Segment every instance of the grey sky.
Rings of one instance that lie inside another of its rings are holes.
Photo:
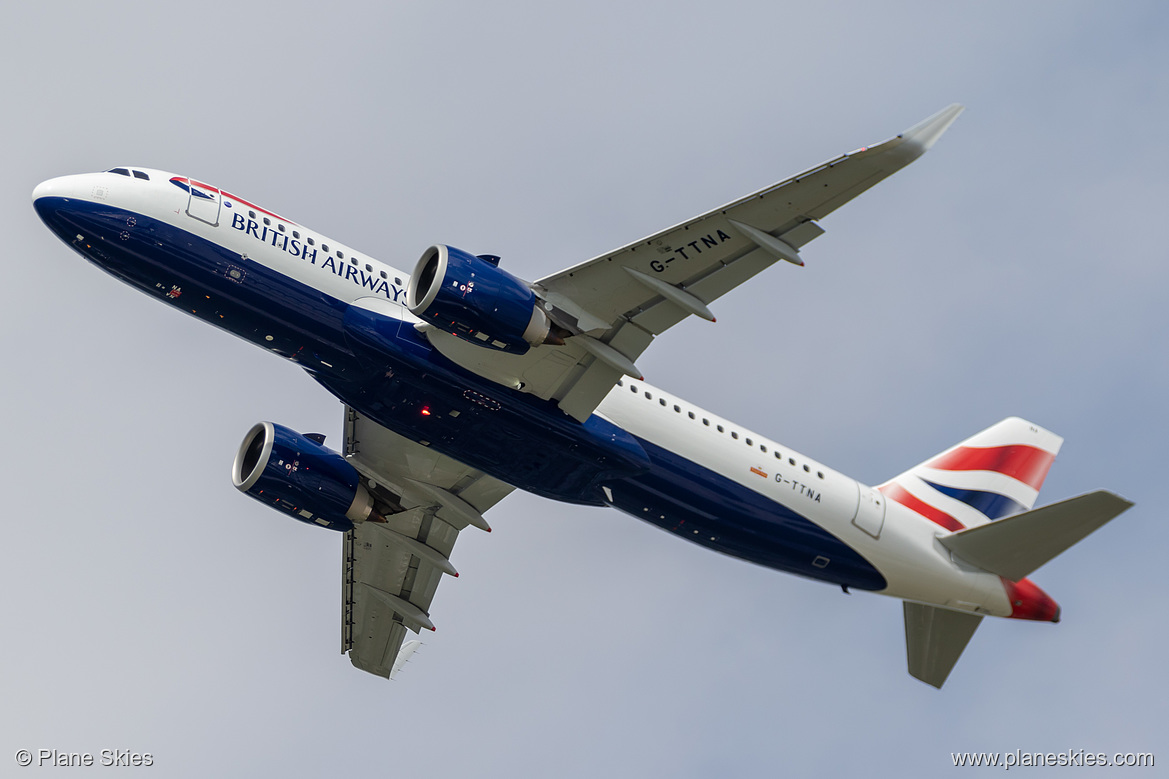
[[[950,769],[950,751],[1151,751],[1168,763],[1163,491],[1169,386],[1166,241],[1169,13],[1161,3],[601,3],[276,4],[24,3],[5,11],[1,34],[4,178],[0,206],[10,246],[0,316],[7,371],[2,472],[8,503],[0,575],[9,638],[0,651],[0,767],[19,749],[151,751],[154,775],[675,776],[892,774],[933,777]],[[239,439],[260,418],[341,438],[341,406],[293,366],[159,305],[86,264],[43,229],[28,203],[33,185],[52,176],[136,163],[206,179],[406,270],[432,242],[499,254],[512,273],[536,279],[860,146],[883,140],[955,100],[969,108],[928,156],[823,221],[828,233],[804,249],[807,268],[777,267],[717,304],[718,323],[684,322],[638,360],[650,381],[872,484],[1013,413],[1067,437],[1040,502],[1106,486],[1137,502],[1136,508],[1032,577],[1064,607],[1059,626],[987,619],[941,693],[906,675],[900,604],[868,594],[855,595],[718,556],[622,515],[513,495],[491,513],[494,534],[463,533],[453,557],[463,576],[442,586],[431,611],[438,629],[394,684],[355,671],[339,653],[339,539],[267,511],[232,490],[227,472]]]

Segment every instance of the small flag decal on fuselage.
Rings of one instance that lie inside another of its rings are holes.
[[[766,478],[768,475],[766,472],[759,468],[751,465],[750,470],[751,472],[759,476]]]

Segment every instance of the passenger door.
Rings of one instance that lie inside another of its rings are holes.
[[[189,200],[186,212],[188,216],[213,226],[218,226],[221,207],[221,193],[217,188],[188,179]]]

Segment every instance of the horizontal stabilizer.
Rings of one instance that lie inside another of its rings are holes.
[[[940,542],[954,554],[972,564],[1013,581],[1019,581],[1132,506],[1132,502],[1106,491],[1096,491],[939,538]]]
[[[909,674],[918,679],[940,689],[982,620],[982,616],[915,603],[903,602]]]

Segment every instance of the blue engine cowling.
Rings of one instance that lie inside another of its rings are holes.
[[[523,354],[532,345],[563,342],[552,333],[552,326],[528,284],[497,267],[498,258],[475,256],[453,247],[436,245],[426,250],[418,262],[407,287],[407,306],[413,314],[455,336],[483,347]]]
[[[340,454],[286,427],[262,421],[250,430],[239,447],[232,469],[233,484],[242,492],[303,522],[344,532],[353,528],[354,523],[366,520],[373,510],[373,500],[360,481],[360,475]]]

